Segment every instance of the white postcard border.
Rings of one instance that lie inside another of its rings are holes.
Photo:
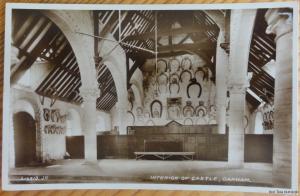
[[[298,106],[297,102],[298,98],[298,43],[299,34],[297,26],[299,19],[299,9],[297,1],[290,2],[262,3],[245,3],[223,4],[150,4],[146,5],[138,4],[128,4],[124,5],[116,4],[52,4],[26,3],[7,3],[5,13],[5,40],[4,63],[3,105],[3,115],[2,167],[2,189],[7,190],[46,190],[79,189],[150,189],[173,190],[192,190],[213,191],[256,192],[265,192],[263,193],[297,191],[298,189],[298,126]],[[141,9],[146,10],[192,10],[199,9],[203,10],[222,9],[245,9],[268,8],[278,8],[281,7],[288,7],[294,9],[293,32],[293,40],[298,40],[293,42],[293,87],[292,91],[293,95],[292,100],[293,109],[292,114],[292,174],[292,189],[284,189],[264,187],[236,186],[212,185],[160,184],[125,183],[91,183],[45,184],[24,184],[20,185],[14,184],[9,184],[8,176],[9,164],[9,144],[8,139],[10,136],[9,132],[10,128],[10,73],[11,30],[12,9],[53,9],[76,10],[137,10]]]

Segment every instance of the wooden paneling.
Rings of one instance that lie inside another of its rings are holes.
[[[99,159],[108,158],[106,159],[113,158],[118,158],[122,159],[134,158],[134,153],[133,155],[136,140],[134,136],[122,135],[98,135],[97,138],[97,158]]]
[[[218,127],[215,125],[199,125],[195,126],[181,125],[175,122],[165,126],[135,126],[128,128],[135,133],[132,135],[100,135],[97,137],[97,141],[98,158],[121,158],[130,159],[135,157],[133,152],[142,151],[159,151],[174,152],[178,151],[191,152],[195,152],[194,160],[203,160],[226,161],[228,153],[228,134],[211,134]]]
[[[245,162],[261,162],[272,163],[273,155],[273,135],[262,135],[246,134],[245,137],[245,150],[244,148],[245,156]]]

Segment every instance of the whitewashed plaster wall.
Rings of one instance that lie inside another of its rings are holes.
[[[66,150],[66,146],[65,139],[66,133],[67,121],[63,122],[59,121],[59,122],[46,121],[43,114],[43,109],[48,109],[53,110],[58,108],[60,115],[66,115],[70,111],[76,111],[79,115],[79,121],[77,125],[81,125],[83,109],[81,106],[72,104],[65,102],[57,100],[54,105],[50,108],[50,99],[45,97],[43,106],[41,103],[41,98],[34,92],[30,91],[30,89],[23,89],[11,88],[11,110],[11,118],[12,119],[13,114],[17,112],[24,111],[29,113],[32,115],[33,108],[35,116],[33,116],[36,121],[37,125],[36,135],[38,136],[36,141],[37,147],[36,147],[38,159],[41,161],[46,162],[52,159],[62,159],[65,154]],[[14,167],[14,158],[15,154],[14,149],[14,134],[13,121],[11,120],[11,124],[10,129],[10,145],[11,152],[10,163],[11,167]],[[45,126],[52,125],[58,126],[63,128],[63,133],[47,133],[45,130]],[[19,104],[27,102],[23,106]],[[32,107],[28,107],[31,103]],[[109,129],[110,124],[109,122],[108,127]],[[108,117],[105,118],[109,119]]]
[[[111,122],[111,117],[110,113],[102,111],[97,111],[96,113],[97,117],[96,128],[96,132],[99,133],[107,131],[111,131],[112,127]]]

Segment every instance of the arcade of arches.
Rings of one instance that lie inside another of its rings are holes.
[[[101,160],[112,159],[119,163],[130,160],[135,161],[135,152],[164,152],[193,153],[193,165],[201,167],[204,160],[224,164],[225,169],[248,169],[253,164],[257,164],[256,168],[268,168],[261,175],[259,169],[253,171],[253,183],[248,185],[284,187],[291,187],[292,77],[292,11],[288,9],[218,10],[200,11],[153,11],[149,10],[131,11],[108,11],[22,10],[15,9],[12,16],[11,71],[11,128],[10,165],[11,169],[26,167],[47,166],[66,159],[79,159],[91,163]],[[158,157],[144,156],[145,161]]]

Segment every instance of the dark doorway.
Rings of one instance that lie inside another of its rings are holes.
[[[13,119],[14,127],[14,131],[15,153],[15,166],[18,167],[28,166],[33,165],[36,159],[36,128],[35,121],[31,115],[26,112],[20,112],[15,114],[14,113]]]

